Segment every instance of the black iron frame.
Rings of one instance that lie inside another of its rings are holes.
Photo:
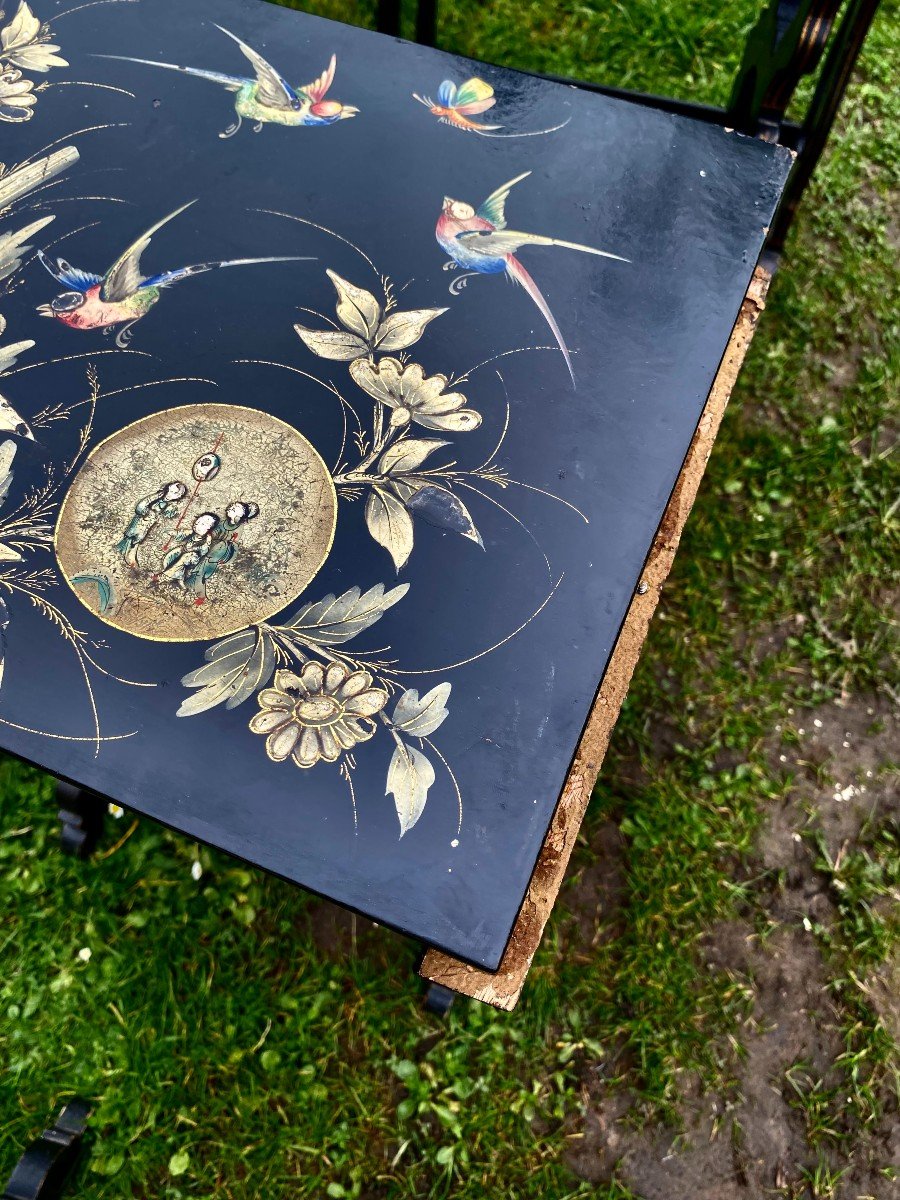
[[[776,264],[803,193],[822,154],[850,76],[878,6],[878,0],[850,0],[836,29],[835,23],[842,0],[769,0],[747,41],[729,105],[724,108],[631,91],[555,75],[541,76],[561,83],[730,128],[785,146],[796,153],[796,160],[763,250],[770,266]],[[416,0],[415,41],[434,47],[437,39],[438,0]],[[805,119],[800,123],[787,119],[787,110],[802,77],[815,72],[829,46]],[[382,34],[401,35],[401,0],[377,0],[377,27]]]

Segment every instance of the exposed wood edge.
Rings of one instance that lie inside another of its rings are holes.
[[[682,469],[651,548],[642,577],[646,592],[634,595],[602,683],[590,713],[570,771],[499,969],[495,972],[484,971],[437,950],[427,950],[419,972],[424,978],[501,1009],[512,1010],[516,1005],[564,877],[567,865],[612,733],[689,514],[697,494],[722,418],[765,302],[772,273],[758,265],[752,279]]]

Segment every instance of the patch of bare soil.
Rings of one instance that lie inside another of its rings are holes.
[[[831,859],[851,847],[865,821],[881,822],[900,810],[895,778],[881,769],[897,756],[898,722],[886,701],[867,698],[790,714],[768,748],[773,766],[795,776],[786,801],[767,816],[751,876],[764,879],[759,897],[775,928],[763,942],[745,921],[725,922],[710,930],[703,949],[709,966],[753,987],[754,1014],[743,1035],[744,1054],[734,1061],[735,1088],[726,1095],[699,1094],[684,1086],[680,1128],[642,1125],[630,1112],[632,1101],[624,1091],[608,1091],[588,1069],[580,1138],[573,1140],[566,1162],[577,1175],[597,1185],[616,1178],[645,1200],[731,1200],[812,1199],[802,1173],[816,1167],[816,1152],[808,1145],[805,1117],[791,1101],[795,1097],[784,1073],[803,1062],[810,1077],[838,1086],[840,1077],[834,1063],[843,1050],[840,1023],[828,986],[829,973],[812,930],[813,923],[827,926],[835,917],[828,881],[816,868],[816,851],[801,831],[818,829]],[[892,1200],[897,1186],[881,1172],[890,1164],[900,1169],[900,1118],[887,1111],[879,1129],[839,1142],[829,1166],[845,1172],[832,1195],[835,1200]],[[866,982],[872,1006],[895,1036],[900,1035],[900,959],[886,964]],[[577,930],[584,938],[592,917],[587,899],[592,872],[590,867],[575,888]],[[615,857],[615,833],[602,829],[601,864]],[[622,864],[608,876],[614,901]],[[587,941],[604,936],[597,922]],[[607,906],[604,922],[616,922]]]

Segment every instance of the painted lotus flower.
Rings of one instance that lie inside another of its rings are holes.
[[[467,398],[459,392],[447,392],[448,379],[440,373],[426,378],[422,367],[415,363],[405,364],[389,356],[376,362],[366,359],[357,359],[350,364],[349,370],[355,382],[372,397],[394,410],[391,419],[392,426],[403,426],[412,421],[430,429],[462,432],[477,429],[481,423],[481,415],[474,410],[466,408]]]
[[[373,676],[366,671],[354,670],[337,661],[325,668],[317,662],[306,662],[299,674],[285,669],[276,671],[273,687],[262,690],[258,696],[260,710],[250,721],[250,730],[266,736],[266,752],[271,759],[279,762],[291,757],[297,767],[310,768],[321,760],[333,762],[357,744],[370,739],[376,731],[375,717],[388,702],[388,691],[373,685]]]
[[[12,122],[26,121],[31,118],[37,98],[33,91],[33,81],[23,77],[20,71],[12,68],[0,72],[0,119]]]

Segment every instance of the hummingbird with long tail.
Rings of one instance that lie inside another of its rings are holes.
[[[103,57],[176,71],[216,83],[235,94],[236,121],[218,136],[227,139],[239,131],[243,118],[254,122],[253,129],[258,133],[266,123],[294,126],[315,126],[330,125],[358,114],[358,108],[325,98],[333,82],[337,58],[333,54],[326,70],[309,84],[294,87],[258,52],[222,26],[216,25],[219,30],[235,42],[253,67],[254,78],[232,75],[153,60],[115,55],[96,55]]]
[[[101,328],[107,331],[122,325],[115,339],[117,347],[124,348],[131,339],[133,326],[157,304],[164,289],[191,277],[220,268],[276,262],[312,261],[309,257],[275,256],[215,261],[189,265],[147,276],[141,273],[141,257],[148,248],[154,235],[164,226],[197,201],[191,201],[159,220],[129,245],[102,276],[73,266],[63,259],[52,260],[42,251],[38,251],[38,259],[47,270],[66,290],[36,309],[40,315],[57,320],[71,328],[85,330]]]
[[[577,243],[535,234],[513,231],[506,228],[505,204],[512,188],[532,173],[527,171],[504,184],[489,195],[476,210],[472,205],[445,196],[435,230],[437,242],[450,258],[444,269],[465,268],[468,274],[456,278],[451,285],[451,293],[456,294],[467,278],[477,274],[504,274],[515,283],[523,287],[538,308],[550,328],[562,354],[574,386],[575,381],[569,352],[562,334],[545,298],[528,272],[516,256],[520,248],[534,246],[554,246],[582,252],[626,263],[631,262],[622,256]]]

